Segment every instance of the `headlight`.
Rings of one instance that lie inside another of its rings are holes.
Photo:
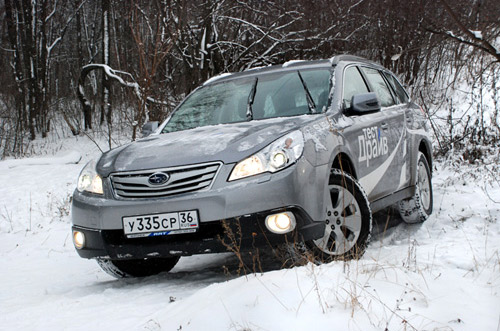
[[[266,172],[276,172],[285,168],[294,163],[299,159],[303,152],[304,144],[304,139],[302,133],[298,130],[290,133],[272,143],[259,152],[239,162],[234,168],[229,178],[229,182],[235,180],[255,175]]]
[[[103,194],[103,190],[102,181],[101,177],[97,174],[96,170],[96,164],[95,160],[92,160],[84,167],[80,174],[78,179],[77,190],[81,192],[85,191],[97,194]]]

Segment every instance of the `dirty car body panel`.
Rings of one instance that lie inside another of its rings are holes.
[[[232,243],[227,233],[238,233],[240,248],[274,247],[280,244],[316,240],[324,235],[331,189],[328,182],[332,167],[339,165],[361,185],[374,212],[415,194],[417,157],[421,151],[431,160],[430,142],[424,114],[408,97],[393,75],[378,65],[357,57],[338,56],[328,60],[299,62],[248,71],[210,80],[186,98],[154,134],[104,153],[95,163],[95,172],[102,181],[102,194],[78,189],[74,192],[72,210],[73,230],[85,234],[85,246],[77,250],[81,257],[117,260],[143,259],[228,251]],[[363,113],[349,112],[352,94],[361,93],[376,92],[382,106],[376,111]],[[265,224],[267,216],[281,212],[292,212],[296,224],[291,231],[281,234],[273,233]],[[241,162],[246,159],[264,164],[268,167],[259,173],[234,179]],[[154,227],[169,218],[180,223],[187,215],[198,226],[168,233],[164,226]],[[151,227],[134,236],[127,232],[127,227]],[[300,144],[294,152],[285,151],[284,160],[278,149],[287,147]],[[251,159],[255,156],[270,155],[271,160]],[[268,148],[278,141],[283,145],[274,150]],[[155,220],[137,220],[143,216],[153,218],[159,215]]]

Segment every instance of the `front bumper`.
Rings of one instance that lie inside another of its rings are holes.
[[[98,230],[85,228],[77,226],[72,227],[73,231],[83,232],[85,236],[85,248],[76,250],[82,258],[130,259],[138,259],[159,257],[184,256],[209,253],[246,251],[258,248],[272,248],[285,243],[295,243],[318,238],[324,234],[324,224],[319,222],[313,222],[303,210],[297,207],[289,207],[276,210],[268,211],[221,221],[201,223],[199,231],[195,233],[139,238],[128,238],[124,235],[123,230]],[[264,222],[267,215],[281,211],[290,211],[295,215],[297,223],[297,229],[284,235],[274,234],[267,229]]]
[[[134,259],[152,257],[177,256],[228,251],[233,244],[227,232],[228,228],[239,236],[241,249],[249,249],[253,247],[272,246],[282,243],[316,239],[324,235],[324,190],[328,169],[327,165],[314,167],[303,158],[295,164],[277,173],[271,174],[267,173],[232,182],[226,182],[234,165],[222,165],[210,189],[193,193],[181,194],[159,199],[118,199],[114,197],[107,179],[104,179],[104,197],[74,191],[72,207],[72,215],[73,229],[83,232],[86,238],[86,247],[77,250],[80,256],[88,258]],[[126,238],[123,233],[122,217],[151,214],[195,209],[199,212],[200,227],[198,232],[191,234],[182,234],[142,238]],[[274,234],[267,229],[264,222],[267,215],[281,211],[292,211],[297,219],[297,225],[295,230],[285,235]]]

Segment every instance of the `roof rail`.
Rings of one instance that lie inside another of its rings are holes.
[[[362,57],[345,54],[339,54],[341,55],[336,55],[329,59],[332,65],[336,65],[341,61],[353,61],[369,63],[373,63],[373,62],[367,59]]]

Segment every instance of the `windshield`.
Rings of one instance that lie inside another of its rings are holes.
[[[330,72],[327,68],[307,70],[294,71],[266,74],[256,77],[252,76],[209,85],[198,89],[185,100],[172,115],[161,133],[165,133],[186,130],[203,126],[231,123],[270,118],[293,116],[325,111],[327,106],[329,92]],[[306,91],[308,91],[315,107],[311,107]]]

